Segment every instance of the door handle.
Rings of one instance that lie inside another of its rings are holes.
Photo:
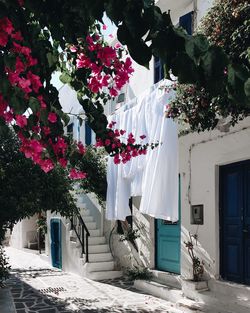
[[[243,229],[243,233],[248,233],[248,230],[247,229]]]

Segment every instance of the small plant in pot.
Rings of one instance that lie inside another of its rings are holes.
[[[193,234],[189,233],[189,240],[184,242],[185,245],[188,250],[188,253],[190,257],[192,262],[193,280],[194,281],[196,282],[201,281],[204,273],[204,265],[203,261],[200,260],[199,257],[196,256],[194,250],[194,240],[197,242],[198,237],[197,234],[191,235]]]

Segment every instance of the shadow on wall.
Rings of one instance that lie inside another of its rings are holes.
[[[192,261],[189,254],[184,242],[188,242],[190,240],[189,231],[185,228],[182,225],[181,230],[181,262],[182,264],[181,269],[181,274],[184,278],[191,279],[193,278],[192,267]],[[200,261],[204,263],[204,270],[203,279],[208,280],[211,278],[214,278],[215,268],[215,263],[206,250],[204,249],[199,241],[199,235],[197,231],[198,236],[197,240],[198,241],[194,240],[194,254],[198,257]],[[193,232],[192,235],[194,235]]]
[[[137,247],[138,247],[138,252],[130,241],[120,241],[120,235],[116,233],[112,235],[111,248],[113,254],[117,263],[118,267],[123,268],[130,268],[134,266],[146,267],[150,267],[150,258],[152,253],[153,245],[152,238],[150,238],[150,217],[142,215],[134,206],[133,211],[133,230],[139,229],[139,237],[134,240]]]

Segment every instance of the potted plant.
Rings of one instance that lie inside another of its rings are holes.
[[[203,276],[204,272],[204,262],[200,260],[200,259],[195,253],[194,248],[195,244],[194,241],[196,241],[196,246],[198,237],[197,234],[192,235],[194,234],[189,233],[189,239],[188,241],[184,241],[185,247],[186,247],[188,251],[188,255],[189,255],[192,262],[192,276],[193,276],[191,280],[189,279],[183,280],[183,283],[182,288],[185,295],[189,298],[196,300],[196,293],[193,291],[203,291],[208,290],[208,285],[206,279],[205,281]]]

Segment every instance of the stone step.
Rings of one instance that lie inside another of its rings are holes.
[[[79,209],[86,209],[87,206],[86,203],[78,201],[77,202],[76,204]]]
[[[93,216],[89,215],[90,216],[84,216],[83,219],[85,223],[92,222],[94,222],[94,220]]]
[[[97,228],[96,226],[96,222],[86,222],[84,221],[88,230],[93,230]]]
[[[89,237],[88,241],[89,243],[89,248],[92,245],[106,244],[106,238],[103,236],[97,236],[95,237]]]
[[[101,233],[101,230],[99,229],[89,229],[90,237],[100,237]]]
[[[185,310],[184,312],[203,312],[207,312],[204,307],[204,304],[202,303],[197,302],[186,298],[182,298],[184,299],[180,299],[177,303],[176,301],[176,307],[182,310],[184,309]]]
[[[168,286],[173,287],[177,289],[181,289],[182,287],[181,281],[181,277],[180,275],[167,272],[165,272],[157,270],[150,270],[150,271],[152,274],[152,280],[156,282],[161,283]]]
[[[112,254],[109,252],[105,252],[107,253],[90,253],[89,256],[89,262],[97,262],[112,261],[113,259]]]
[[[97,245],[89,245],[89,253],[101,253],[110,252],[109,245],[107,244],[99,244]]]
[[[87,277],[93,280],[100,281],[98,280],[113,279],[117,278],[122,277],[123,274],[122,271],[95,271],[88,273]]]
[[[106,261],[104,262],[92,262],[86,263],[86,266],[88,273],[96,271],[110,271],[114,270],[114,261]]]
[[[135,280],[134,285],[135,288],[142,291],[152,295],[174,303],[177,302],[183,298],[183,294],[181,290],[167,286],[163,284],[158,283],[154,281],[140,280]]]
[[[80,211],[80,213],[83,218],[83,221],[85,216],[90,216],[90,212],[91,213],[89,209],[83,208],[81,208]]]

